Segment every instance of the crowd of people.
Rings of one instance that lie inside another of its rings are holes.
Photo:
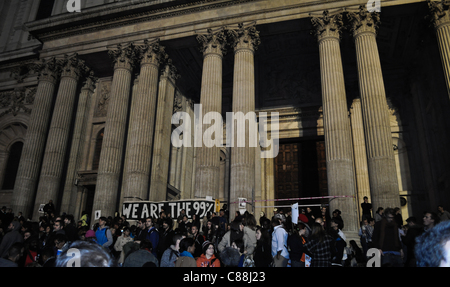
[[[359,231],[360,243],[347,239],[344,231],[344,222],[338,209],[330,213],[324,205],[318,212],[310,208],[301,209],[297,220],[292,219],[291,210],[275,210],[273,215],[268,217],[261,211],[258,221],[253,214],[236,212],[231,220],[225,204],[218,214],[212,213],[201,219],[194,215],[190,220],[183,209],[176,219],[163,210],[158,218],[144,218],[130,224],[124,216],[100,217],[97,223],[93,224],[85,211],[77,222],[71,214],[55,215],[56,208],[51,200],[44,208],[44,214],[37,223],[26,220],[19,211],[16,217],[10,208],[3,207],[0,212],[0,267],[60,267],[75,266],[78,261],[80,266],[131,267],[330,267],[364,267],[374,254],[367,254],[372,250],[378,250],[381,255],[380,266],[450,266],[450,213],[440,206],[437,213],[426,211],[421,220],[410,216],[404,226],[400,208],[380,208],[372,215],[371,206],[366,197],[362,205],[363,215]],[[75,248],[79,253],[70,252]]]

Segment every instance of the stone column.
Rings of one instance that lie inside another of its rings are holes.
[[[241,113],[248,115],[255,112],[255,79],[254,54],[260,43],[259,31],[257,31],[254,22],[250,25],[246,26],[240,23],[237,30],[229,30],[229,34],[232,39],[235,54],[234,69],[232,110],[234,114]],[[257,135],[256,114],[243,122],[234,121],[234,138],[231,150],[230,185],[230,202],[236,202],[240,196],[251,202],[253,193],[255,186],[255,149],[258,142]],[[230,220],[234,219],[235,211],[239,209],[237,204],[231,204],[230,209]],[[244,132],[239,132],[237,128],[238,125],[246,126]],[[239,144],[239,138],[245,139],[245,144]],[[251,212],[252,206],[247,203],[247,210]]]
[[[125,138],[127,125],[127,118],[131,87],[132,73],[133,65],[136,56],[134,45],[131,43],[126,45],[119,45],[114,49],[108,51],[114,62],[114,72],[111,89],[110,101],[109,103],[104,135],[98,170],[97,183],[94,198],[94,202],[92,218],[92,222],[94,222],[94,211],[101,210],[102,216],[113,216],[117,208],[117,200],[122,163]]]
[[[54,58],[48,60],[44,60],[33,68],[39,72],[39,80],[32,111],[30,117],[29,124],[16,179],[14,192],[12,197],[11,204],[14,212],[21,211],[26,218],[32,214],[33,201],[42,161],[43,154],[47,137],[47,133],[51,116],[52,106],[58,71],[58,67]]]
[[[164,50],[164,47],[159,45],[159,40],[152,42],[146,42],[142,45],[137,46],[141,54],[139,82],[136,94],[133,96],[130,113],[130,118],[124,170],[122,198],[125,200],[134,200],[130,197],[136,197],[144,200],[148,199],[150,169],[153,147],[153,137],[155,122],[156,105],[158,93],[158,86],[159,68],[161,63],[166,60],[167,55]]]
[[[171,134],[172,126],[171,122],[174,104],[175,86],[175,81],[178,77],[176,69],[169,59],[169,63],[165,65],[159,84],[158,103],[157,102],[156,119],[154,141],[151,178],[150,185],[149,199],[153,201],[162,201],[166,200],[166,194],[168,179],[169,166],[171,143]]]
[[[313,17],[312,22],[315,28],[317,38],[319,46],[320,58],[321,79],[323,110],[327,174],[328,192],[330,196],[355,196],[355,188],[353,168],[353,156],[350,123],[348,116],[344,77],[341,57],[340,44],[340,32],[343,27],[342,14],[329,15],[328,11],[324,11],[322,17]],[[341,215],[345,223],[344,228],[348,231],[355,231],[358,227],[358,218],[354,198],[337,198],[330,201],[330,211],[338,209],[343,213]]]
[[[58,203],[58,195],[64,162],[69,139],[69,134],[79,78],[82,71],[85,67],[83,61],[79,60],[76,54],[71,56],[66,55],[64,59],[58,60],[58,64],[62,67],[61,79],[58,91],[46,144],[34,208],[34,220],[39,217],[38,209],[40,204],[44,204],[51,200]],[[67,210],[59,210],[63,212],[67,212]]]
[[[94,92],[96,79],[93,76],[93,72],[91,72],[89,76],[84,79],[83,87],[81,88],[81,92],[79,97],[75,120],[73,135],[66,176],[61,207],[61,211],[65,211],[69,214],[77,214],[76,210],[77,194],[79,189],[75,185],[75,181],[78,172],[81,166],[83,149],[82,143],[84,142],[86,135],[86,126],[89,119],[89,113],[92,102],[92,96]]]
[[[357,191],[357,198],[358,208],[360,208],[359,204],[363,202],[364,195],[371,199],[370,189],[369,178],[369,174],[367,162],[367,157],[365,140],[364,135],[364,128],[362,116],[361,105],[361,100],[358,98],[353,100],[350,112],[351,124],[352,135],[353,139],[353,147],[354,153],[355,171]],[[361,209],[360,217],[361,219],[362,211]]]
[[[349,12],[348,16],[351,23],[356,49],[360,92],[364,125],[369,173],[369,177],[373,210],[375,210],[379,207],[396,207],[400,206],[398,183],[394,157],[392,139],[385,91],[378,49],[376,41],[376,30],[379,23],[379,13],[368,13],[362,5],[358,12]]]
[[[208,30],[208,34],[198,34],[197,39],[202,46],[201,50],[203,53],[203,62],[202,81],[200,102],[202,109],[201,116],[211,112],[215,112],[222,113],[222,62],[225,51],[226,37],[224,29],[218,31]],[[204,198],[218,190],[220,165],[220,151],[218,146],[209,147],[205,146],[202,137],[204,133],[211,125],[202,125],[202,133],[196,138],[197,146],[196,172],[195,187],[195,196],[199,198]]]
[[[448,2],[443,0],[439,1],[433,1],[427,0],[430,12],[430,19],[434,27],[435,27],[443,68],[449,96],[450,98],[450,15],[449,8],[450,6]]]

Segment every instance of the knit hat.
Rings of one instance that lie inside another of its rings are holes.
[[[206,253],[206,251],[209,247],[209,245],[213,245],[213,247],[214,247],[213,243],[207,240],[202,244],[202,250],[205,255]]]
[[[92,230],[88,230],[85,235],[85,238],[89,238],[96,237],[95,232]]]

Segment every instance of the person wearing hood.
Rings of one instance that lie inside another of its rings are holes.
[[[96,238],[98,244],[106,248],[108,248],[112,245],[113,241],[112,233],[111,232],[106,224],[107,220],[106,217],[100,217],[99,222],[99,226],[95,233]]]
[[[0,258],[3,258],[7,253],[9,249],[13,244],[18,242],[21,243],[23,242],[23,237],[20,232],[21,228],[21,224],[17,221],[12,221],[9,225],[8,230],[10,230],[9,232],[5,234],[0,245]]]
[[[215,255],[215,250],[214,245],[211,241],[206,241],[202,244],[202,248],[203,252],[200,256],[196,261],[197,265],[197,267],[221,267],[220,264],[220,260],[217,259]]]

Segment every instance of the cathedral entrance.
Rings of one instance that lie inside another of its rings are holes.
[[[309,139],[305,140],[297,139],[295,141],[281,142],[278,156],[275,159],[275,199],[297,198],[308,197],[328,196],[327,187],[326,161],[325,154],[325,144],[323,139]],[[329,200],[320,200],[290,201],[286,201],[278,202],[274,205],[289,205],[299,201],[299,205],[303,205],[327,203]]]

